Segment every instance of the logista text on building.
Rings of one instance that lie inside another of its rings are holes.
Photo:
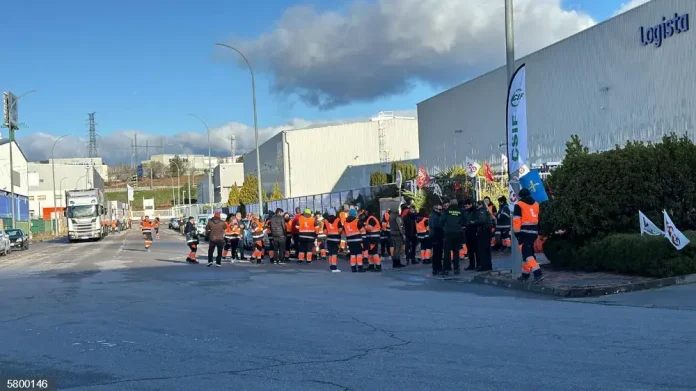
[[[672,19],[667,19],[666,17],[662,17],[662,21],[658,24],[652,27],[640,27],[639,31],[640,35],[641,43],[645,46],[653,44],[657,47],[661,46],[664,40],[676,34],[682,33],[689,30],[689,14],[684,14],[680,15],[676,13]]]

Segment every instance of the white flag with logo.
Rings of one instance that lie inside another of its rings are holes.
[[[509,195],[508,200],[509,198],[509,204],[513,206],[519,201],[519,199],[512,185],[510,183],[509,185]]]
[[[526,76],[525,65],[523,64],[518,68],[510,82],[507,98],[507,154],[509,161],[509,172],[515,175],[528,160],[527,130],[526,89]],[[519,177],[523,176],[520,172]]]
[[[682,232],[678,230],[668,215],[666,211],[663,210],[664,222],[665,231],[664,232],[665,236],[676,249],[679,250],[683,249],[690,241],[684,236]]]
[[[507,168],[508,161],[507,157],[505,154],[501,154],[501,172],[505,173],[506,171],[507,173],[508,166]]]
[[[472,178],[476,176],[481,167],[479,164],[472,160],[467,157],[466,160],[466,169],[468,176]]]
[[[129,202],[134,200],[134,189],[129,185],[127,185],[127,194],[128,200]]]
[[[664,235],[664,232],[660,229],[648,218],[644,215],[642,211],[639,211],[639,217],[640,231],[641,235],[645,235],[658,236]]]

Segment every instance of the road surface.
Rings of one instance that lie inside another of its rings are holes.
[[[37,244],[27,251],[0,258],[0,378],[49,377],[59,389],[88,390],[576,390],[645,390],[696,389],[696,336],[695,287],[687,286],[586,300],[557,300],[480,285],[427,279],[405,273],[359,274],[329,272],[325,266],[224,265],[221,269],[183,263],[187,250],[181,236],[166,230],[149,253],[144,252],[142,239],[134,232],[111,236],[101,242],[70,244],[59,242]]]

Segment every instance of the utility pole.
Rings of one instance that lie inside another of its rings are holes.
[[[136,181],[135,186],[137,189],[139,178],[137,166],[140,165],[139,161],[138,161],[137,140],[137,133],[134,133],[133,148],[133,152],[135,164],[136,172]]]
[[[95,112],[91,112],[93,113],[88,113],[89,123],[89,157],[92,158],[97,157],[97,141],[96,137],[95,118]]]
[[[235,157],[236,155],[236,138],[233,134],[230,139],[231,141],[231,151],[232,163],[236,163]]]

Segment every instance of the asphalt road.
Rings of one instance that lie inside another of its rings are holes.
[[[59,242],[37,244],[27,251],[0,258],[0,378],[49,377],[61,389],[92,390],[556,390],[696,390],[696,326],[696,288],[689,286],[585,300],[554,300],[486,286],[428,279],[404,273],[360,274],[345,273],[331,274],[325,265],[297,266],[224,265],[221,269],[183,263],[187,250],[181,237],[167,230],[149,253],[144,252],[142,240],[136,233],[113,235],[101,242],[70,244]]]

